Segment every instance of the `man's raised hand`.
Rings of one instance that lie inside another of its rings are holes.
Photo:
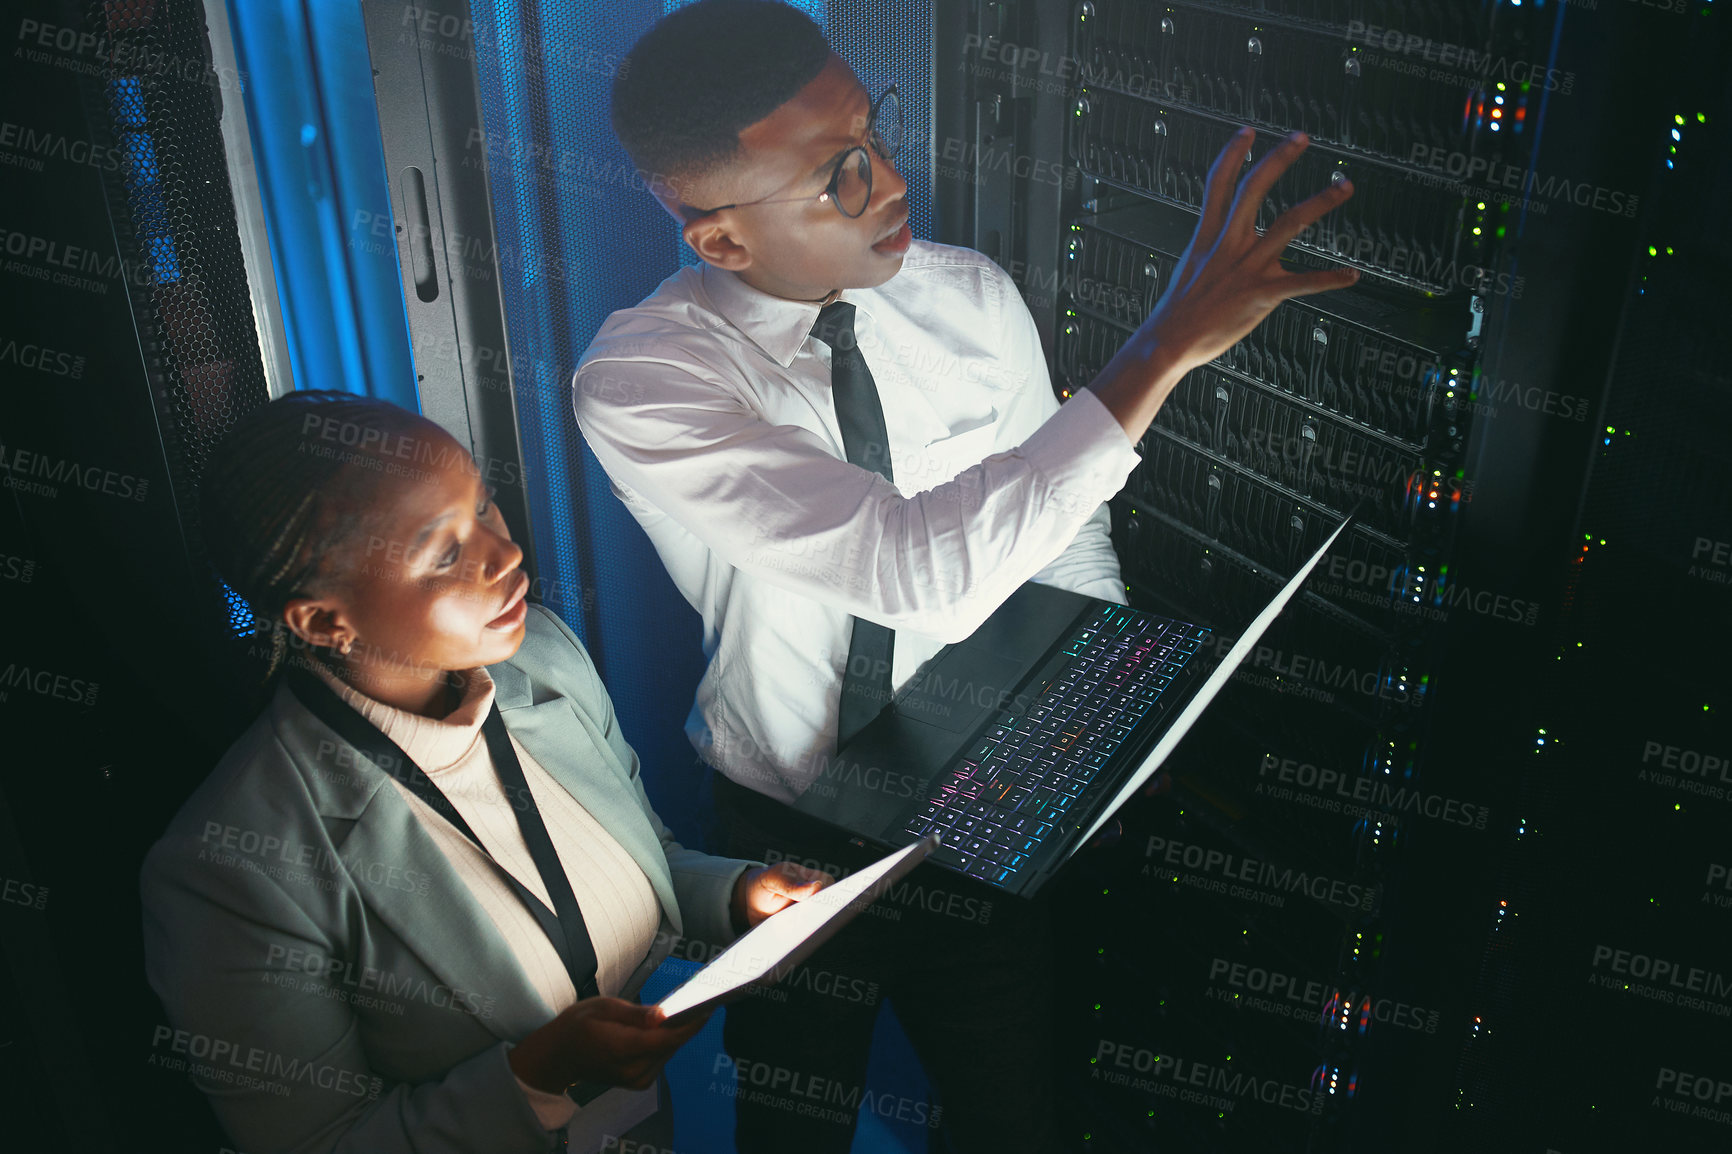
[[[1285,211],[1259,237],[1255,224],[1258,210],[1281,175],[1308,145],[1308,137],[1296,132],[1263,156],[1234,188],[1234,177],[1247,155],[1253,132],[1247,127],[1235,134],[1210,167],[1199,224],[1156,308],[1090,385],[1133,442],[1139,439],[1178,380],[1187,372],[1218,357],[1251,332],[1283,299],[1346,287],[1358,279],[1358,271],[1350,268],[1294,273],[1280,266],[1280,255],[1298,235],[1353,194],[1351,183],[1343,179]]]

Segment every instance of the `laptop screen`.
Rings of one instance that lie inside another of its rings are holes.
[[[1353,518],[1342,522],[1249,625],[1199,690],[1157,742],[1137,771],[1128,778],[1113,799],[1100,813],[1084,835],[1073,843],[1070,854],[1090,841],[1125,802],[1146,784],[1209,705],[1243,661],[1252,651],[1274,620],[1282,611]]]

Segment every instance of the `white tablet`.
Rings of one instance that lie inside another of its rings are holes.
[[[741,997],[753,984],[766,985],[781,980],[801,961],[923,859],[939,844],[936,834],[897,851],[773,915],[737,939],[725,952],[657,1003],[670,1018]]]

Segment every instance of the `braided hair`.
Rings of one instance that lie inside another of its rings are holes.
[[[270,634],[270,661],[259,685],[268,684],[282,665],[290,637],[282,614],[291,598],[321,594],[346,577],[353,566],[351,545],[378,515],[375,499],[387,475],[379,448],[393,438],[412,437],[425,444],[438,427],[415,413],[383,401],[331,390],[298,390],[245,413],[211,455],[200,486],[199,505],[205,545],[216,571],[252,610],[258,634]]]

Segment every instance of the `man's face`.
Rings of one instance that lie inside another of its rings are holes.
[[[906,184],[892,166],[868,146],[873,175],[870,202],[858,218],[846,218],[831,201],[818,201],[844,152],[865,143],[872,99],[844,61],[833,53],[826,67],[792,99],[739,134],[741,156],[728,171],[696,183],[691,190],[695,205],[736,203],[740,205],[687,224],[683,236],[706,262],[733,271],[759,290],[792,299],[819,300],[833,289],[875,287],[899,271],[908,246]],[[807,199],[773,204],[746,204],[751,201],[796,197]]]

